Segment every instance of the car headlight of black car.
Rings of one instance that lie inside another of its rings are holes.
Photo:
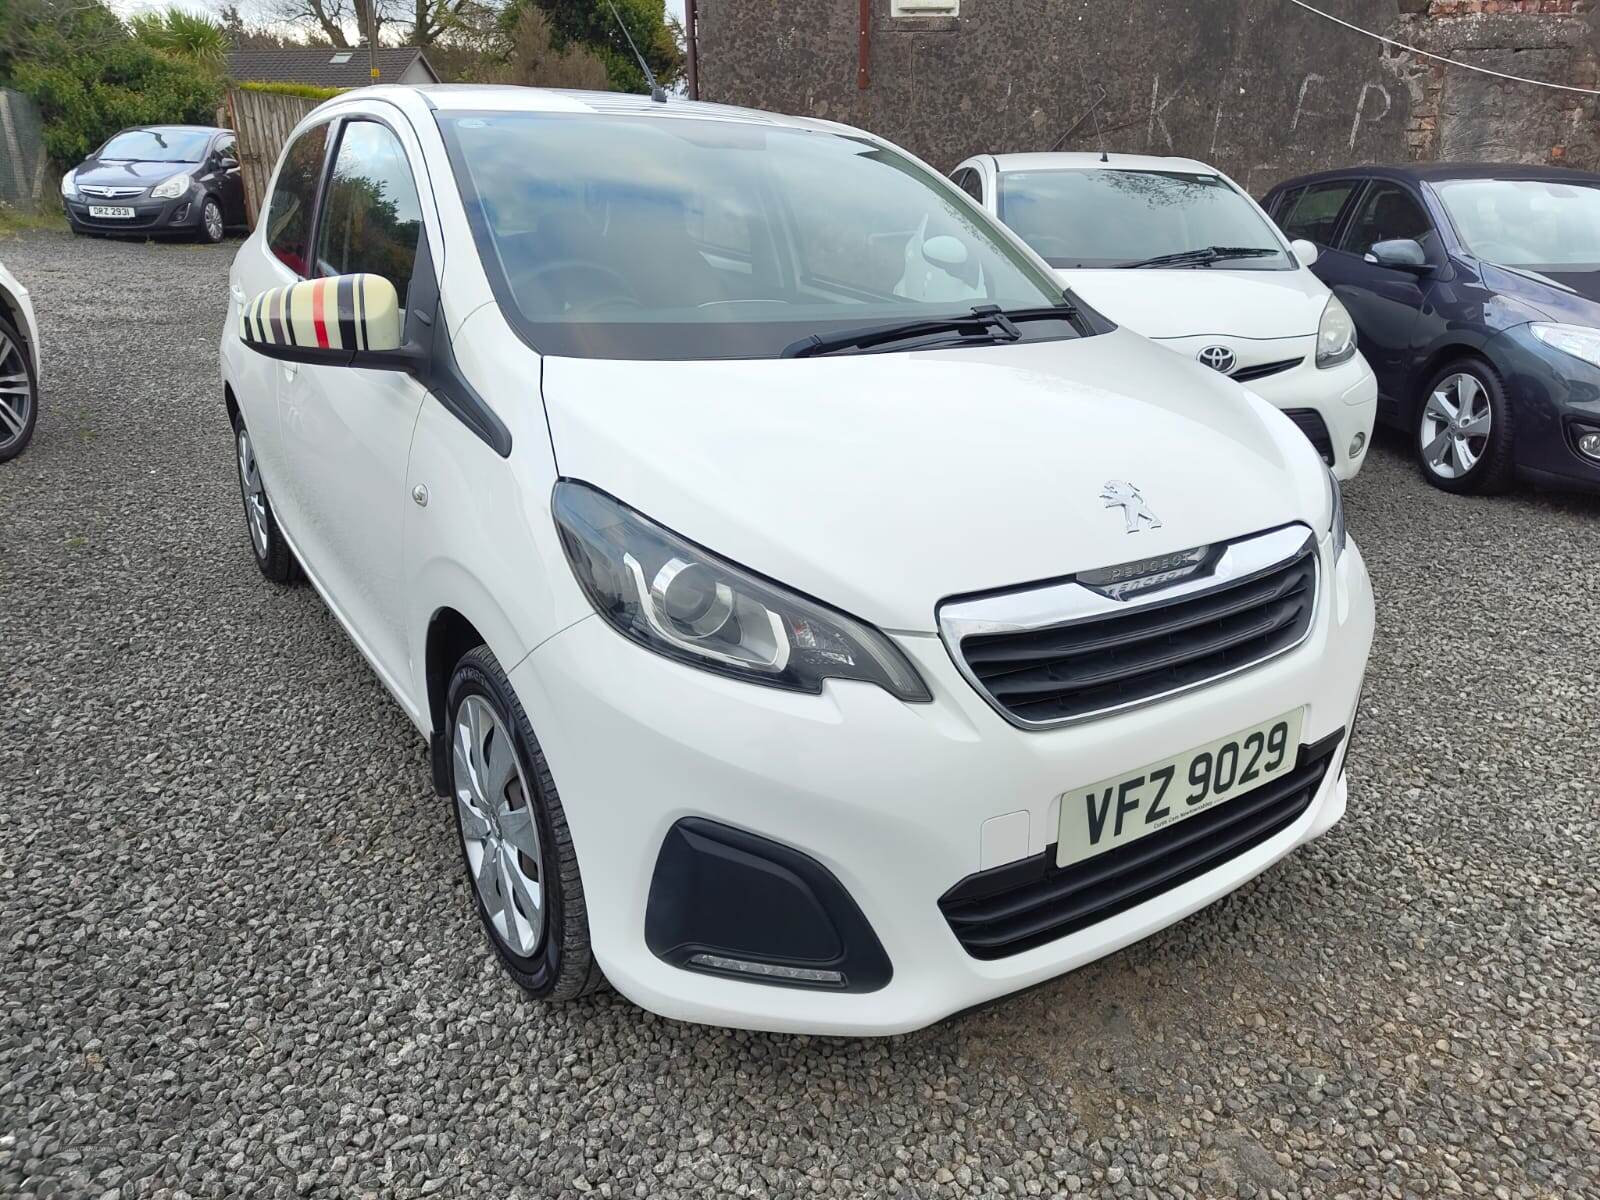
[[[187,174],[179,174],[168,179],[152,188],[151,197],[155,199],[174,199],[185,195],[189,192],[191,185],[191,177]]]
[[[1536,339],[1546,345],[1596,366],[1600,366],[1600,329],[1576,325],[1553,323],[1533,323],[1528,328]]]
[[[919,703],[932,700],[926,685],[904,653],[878,630],[745,570],[676,535],[609,496],[585,484],[561,480],[554,490],[553,511],[565,553],[578,581],[599,615],[626,637],[652,651],[699,668],[767,686],[819,694],[826,679],[851,679],[874,683],[900,699]]]

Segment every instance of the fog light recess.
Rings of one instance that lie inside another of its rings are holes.
[[[1351,441],[1348,452],[1348,457],[1355,458],[1363,451],[1367,441],[1366,434],[1358,432]]]

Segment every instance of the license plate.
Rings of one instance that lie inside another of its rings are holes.
[[[1298,756],[1304,709],[1297,709],[1188,751],[1060,796],[1060,822],[1056,861],[1062,867],[1105,853],[1254,790],[1293,770]]]
[[[135,216],[135,211],[132,207],[120,206],[111,206],[91,205],[89,210],[92,217],[97,218],[131,218]]]

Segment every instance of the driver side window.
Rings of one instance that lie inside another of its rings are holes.
[[[1340,249],[1359,256],[1367,253],[1376,242],[1400,239],[1416,240],[1426,252],[1431,250],[1434,233],[1431,222],[1415,198],[1398,184],[1376,181],[1361,200],[1360,205],[1343,238]]]
[[[370,273],[389,279],[398,293],[401,309],[405,308],[422,229],[420,200],[402,145],[388,128],[372,120],[350,120],[343,127],[331,176],[326,189],[317,239],[316,274],[323,276]]]

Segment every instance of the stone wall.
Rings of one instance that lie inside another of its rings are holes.
[[[1094,149],[1101,138],[1114,151],[1187,155],[1214,162],[1258,194],[1277,179],[1303,171],[1353,162],[1443,157],[1509,159],[1600,167],[1594,97],[1509,82],[1438,64],[1344,29],[1282,0],[961,0],[958,17],[895,17],[889,0],[872,0],[866,87],[858,79],[858,0],[698,0],[701,92],[703,99],[837,119],[874,130],[947,169],[972,153],[1051,149]],[[1316,0],[1318,7],[1398,40],[1480,66],[1582,87],[1597,87],[1595,19],[1589,0]]]

